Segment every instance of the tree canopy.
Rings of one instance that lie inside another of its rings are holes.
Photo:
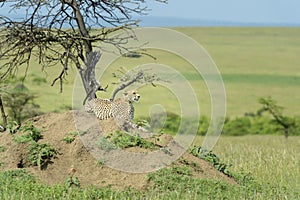
[[[1,0],[0,6],[10,6],[11,12],[23,11],[25,13],[23,18],[14,18],[0,15],[0,81],[16,73],[19,67],[23,65],[28,69],[33,58],[37,59],[42,68],[54,66],[61,66],[56,79],[54,79],[52,85],[59,81],[62,89],[62,81],[70,66],[75,66],[80,74],[87,95],[90,99],[94,96],[96,91],[106,89],[96,80],[94,69],[101,56],[101,43],[109,43],[119,51],[125,50],[122,45],[132,38],[132,34],[111,34],[122,31],[129,32],[140,22],[134,17],[141,15],[147,14],[149,10],[145,0],[40,0]],[[152,0],[154,1],[166,3],[168,0]]]

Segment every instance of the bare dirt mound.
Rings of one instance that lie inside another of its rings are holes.
[[[64,184],[71,175],[79,179],[81,186],[89,186],[93,185],[98,187],[109,186],[121,189],[131,187],[139,189],[145,189],[149,184],[147,177],[147,173],[129,173],[106,166],[105,161],[94,157],[91,152],[95,149],[86,144],[86,137],[91,139],[87,141],[98,141],[101,135],[94,134],[84,134],[85,129],[79,131],[74,122],[74,116],[83,116],[79,111],[71,111],[69,112],[60,114],[56,113],[50,113],[31,119],[34,126],[39,128],[42,132],[43,138],[37,141],[39,143],[50,144],[57,152],[56,157],[41,168],[33,165],[27,162],[29,143],[18,143],[13,139],[18,133],[13,135],[7,132],[0,134],[0,146],[3,150],[0,154],[1,167],[0,171],[22,168],[37,177],[41,182],[49,184]],[[172,163],[171,166],[176,165],[180,166],[186,164],[191,163],[195,166],[192,170],[193,176],[200,178],[206,178],[223,180],[234,184],[234,180],[228,177],[215,169],[211,164],[188,153],[184,153],[181,158]],[[135,148],[128,148],[128,151],[135,152],[142,152],[146,155],[148,150],[134,147]],[[107,127],[102,126],[105,132],[117,130],[115,126],[106,124]],[[73,135],[77,132],[82,132],[82,135]],[[84,129],[85,126],[80,127]]]

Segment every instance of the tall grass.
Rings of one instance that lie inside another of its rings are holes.
[[[220,138],[216,146],[214,147],[213,151],[226,163],[232,164],[231,170],[238,173],[242,171],[246,173],[251,173],[255,179],[264,184],[269,184],[280,187],[285,187],[300,192],[300,137],[293,136],[286,139],[282,136],[268,136],[250,135],[248,136],[234,137],[228,136]],[[203,138],[199,137],[195,143],[200,144]]]

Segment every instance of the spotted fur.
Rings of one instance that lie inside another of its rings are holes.
[[[107,99],[96,98],[89,101],[85,106],[85,111],[94,113],[98,119],[103,120],[111,118],[114,118],[117,124],[121,127],[128,130],[128,126],[136,128],[138,126],[132,123],[132,119],[134,118],[134,108],[132,104],[134,102],[138,101],[140,97],[140,96],[136,91],[132,90],[123,93],[123,97],[119,98],[114,101]]]
[[[112,112],[112,108],[113,102],[108,99],[95,98],[95,99],[90,100],[86,105],[85,103],[85,111],[90,112],[94,112],[97,118],[98,118],[101,120],[105,120],[110,118],[113,117]]]

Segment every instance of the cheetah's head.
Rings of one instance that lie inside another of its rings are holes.
[[[127,90],[129,91],[125,91],[123,94],[125,99],[130,102],[136,102],[140,99],[140,95],[136,92],[138,91],[132,90]]]

